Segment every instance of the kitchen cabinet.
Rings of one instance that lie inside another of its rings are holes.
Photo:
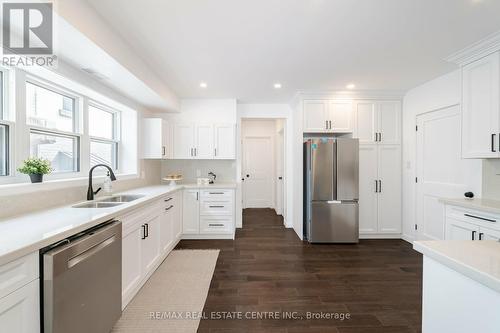
[[[174,123],[173,146],[173,158],[178,159],[190,159],[194,158],[195,134],[195,126],[192,124]]]
[[[399,145],[385,145],[363,144],[360,146],[359,169],[359,184],[360,188],[359,197],[359,226],[361,235],[374,235],[401,234],[401,218],[402,214],[401,209],[401,150]]]
[[[5,332],[28,333],[40,333],[40,302],[39,279],[37,279],[1,298],[0,299],[0,331]]]
[[[188,189],[184,190],[183,199],[183,234],[199,234],[199,189]]]
[[[212,189],[185,189],[183,199],[183,239],[223,238],[234,238],[234,225],[235,221],[234,202],[234,189],[220,189],[214,188]]]
[[[361,144],[369,143],[384,144],[401,144],[401,105],[400,101],[357,101],[354,103],[355,125],[354,137],[359,139]]]
[[[310,133],[350,133],[353,129],[353,117],[352,102],[345,100],[303,100],[303,132]]]
[[[464,158],[496,158],[500,157],[500,56],[500,52],[496,52],[462,67],[462,154]]]
[[[194,155],[194,159],[212,159],[214,156],[214,129],[212,125],[195,125],[195,138]]]
[[[447,222],[446,240],[473,240],[477,237],[478,229],[480,229],[475,225],[467,222],[451,219],[450,218]]]
[[[445,240],[472,240],[476,241],[489,240],[500,241],[500,214],[496,214],[488,212],[483,212],[478,210],[446,204],[445,209]]]
[[[174,195],[175,201],[174,206],[172,209],[172,217],[173,235],[175,240],[179,240],[182,235],[182,217],[183,197],[182,192],[175,192]]]
[[[156,216],[148,220],[142,227],[142,240],[141,255],[142,269],[145,273],[151,271],[153,267],[160,255],[160,216]]]
[[[166,159],[172,156],[170,140],[170,131],[169,124],[164,120],[160,118],[146,118],[142,120],[142,157],[145,159]]]
[[[142,224],[139,223],[129,230],[124,230],[122,237],[122,308],[124,308],[133,297],[139,288],[140,288],[143,276],[142,261],[142,235],[143,229]]]
[[[214,127],[214,133],[215,137],[214,142],[215,142],[214,153],[214,159],[236,159],[236,147],[235,126],[232,124],[215,124]]]

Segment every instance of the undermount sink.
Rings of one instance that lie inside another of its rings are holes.
[[[80,204],[71,207],[75,208],[109,208],[121,205],[124,202],[88,202]]]
[[[102,202],[117,203],[121,203],[130,202],[141,198],[145,196],[143,195],[118,195],[116,196],[112,196],[107,198],[103,198],[96,201],[98,202]]]

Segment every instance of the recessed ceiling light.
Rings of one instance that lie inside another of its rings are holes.
[[[353,89],[357,86],[356,85],[352,83],[350,84],[349,84],[345,87],[348,89]]]
[[[207,88],[208,86],[206,82],[201,82],[199,86],[202,88]]]
[[[282,88],[282,84],[280,83],[274,83],[273,87],[276,89],[281,89]]]

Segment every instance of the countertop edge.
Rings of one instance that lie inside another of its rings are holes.
[[[126,194],[140,194],[140,190],[150,189],[155,187],[159,188],[157,193],[149,194],[143,198],[130,202],[118,207],[114,210],[109,212],[102,212],[105,214],[98,218],[92,219],[73,228],[64,231],[47,238],[13,250],[0,255],[0,266],[6,264],[43,248],[49,245],[57,242],[63,239],[100,224],[120,215],[124,215],[142,206],[147,204],[164,195],[182,190],[186,188],[198,188],[200,189],[211,188],[215,189],[220,188],[236,188],[236,183],[225,183],[221,184],[217,184],[206,186],[199,186],[196,184],[179,184],[173,187],[163,184],[146,186],[130,189],[124,191],[113,193],[113,195]],[[25,215],[35,215],[41,213],[59,209],[65,209],[81,202],[77,202],[70,205],[63,206],[31,213]],[[5,219],[0,222],[7,222],[23,216],[23,215]],[[164,190],[159,189],[165,186]]]
[[[461,261],[455,259],[435,249],[428,246],[422,241],[414,241],[413,246],[414,250],[421,253],[426,256],[446,266],[463,275],[500,293],[500,280],[495,277],[465,263]]]
[[[482,204],[476,200],[480,200],[481,199],[477,199],[467,200],[462,198],[458,199],[446,198],[439,198],[438,201],[442,203],[447,205],[456,206],[473,209],[490,213],[495,214],[500,214],[500,200],[499,202],[499,206],[498,208],[487,205]]]

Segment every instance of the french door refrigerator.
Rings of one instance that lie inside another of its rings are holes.
[[[357,139],[334,138],[316,138],[305,140],[304,146],[304,238],[312,243],[357,243],[359,238],[359,216],[358,209],[359,187],[359,143]]]

